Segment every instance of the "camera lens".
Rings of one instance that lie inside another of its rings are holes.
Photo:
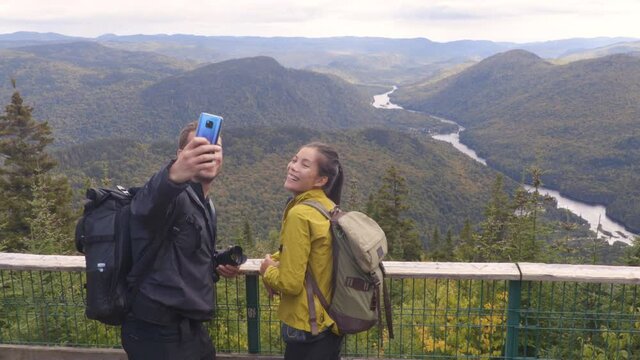
[[[247,258],[243,253],[243,249],[239,246],[230,246],[228,249],[216,255],[216,262],[220,265],[230,265],[237,266],[241,265],[246,262]]]
[[[208,128],[213,128],[213,121],[209,120],[207,120],[205,125],[207,129]]]
[[[247,258],[243,253],[243,251],[242,247],[238,246],[234,246],[229,249],[230,257],[229,255],[230,258],[236,266],[240,265],[246,262]]]

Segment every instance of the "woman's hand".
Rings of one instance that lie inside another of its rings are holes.
[[[273,266],[277,267],[279,264],[280,263],[275,261],[271,258],[270,254],[267,254],[261,264],[260,269],[260,273],[263,277],[265,273],[269,266]]]
[[[260,269],[260,274],[264,276],[264,272],[265,273],[269,266],[273,266],[277,267],[279,264],[279,262],[274,261],[269,254],[267,254],[261,264]],[[273,299],[274,295],[278,295],[278,292],[270,287],[264,280],[263,276],[263,283],[270,299]]]

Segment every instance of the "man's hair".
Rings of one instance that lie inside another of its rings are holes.
[[[198,122],[194,121],[184,126],[180,132],[178,145],[178,149],[182,150],[187,144],[190,133],[195,131],[197,126],[197,123]]]

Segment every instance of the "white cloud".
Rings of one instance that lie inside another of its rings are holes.
[[[640,37],[640,30],[635,15],[640,14],[640,2],[632,0],[564,0],[558,1],[502,0],[471,1],[467,0],[307,0],[301,1],[281,0],[188,0],[180,2],[173,0],[122,0],[100,1],[72,0],[2,0],[0,4],[0,33],[19,31],[57,32],[70,35],[97,36],[106,33],[126,34],[147,33],[191,33],[205,35],[304,36],[314,37],[352,35],[357,36],[424,37],[441,41],[461,39],[475,39],[529,41],[574,37],[619,36]]]

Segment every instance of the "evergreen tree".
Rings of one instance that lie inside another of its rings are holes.
[[[449,228],[446,234],[444,243],[442,247],[441,248],[441,261],[453,261],[454,259],[454,250],[453,237],[452,230]]]
[[[398,260],[405,260],[409,261],[420,260],[423,251],[418,234],[415,228],[415,223],[410,219],[406,219],[403,215],[409,209],[406,201],[408,194],[408,190],[405,179],[400,175],[395,167],[391,166],[387,171],[383,179],[381,188],[378,191],[375,196],[370,196],[367,205],[367,210],[371,217],[376,220],[385,233],[387,237],[390,258]]]
[[[534,192],[530,195],[531,215],[531,220],[532,228],[528,243],[525,250],[529,253],[522,254],[527,257],[521,260],[534,260],[540,254],[541,246],[538,240],[538,212],[542,207],[540,201],[541,197],[539,191],[543,184],[542,181],[543,170],[537,167],[531,167],[529,171],[532,177],[532,184],[534,188]]]
[[[247,247],[251,247],[254,245],[254,241],[250,223],[247,219],[245,219],[243,228],[242,237],[242,241]]]
[[[479,256],[481,261],[505,261],[509,259],[507,254],[511,251],[512,244],[508,241],[509,229],[514,213],[511,207],[509,196],[505,191],[503,185],[504,180],[502,175],[498,174],[491,191],[491,198],[485,209],[485,219],[481,224],[481,232],[479,235],[479,248],[480,252]]]
[[[459,235],[459,240],[455,247],[454,251],[455,255],[455,259],[461,261],[475,261],[477,253],[475,240],[476,236],[472,230],[471,221],[467,218],[464,223],[463,227]]]
[[[405,226],[406,230],[402,236],[402,260],[409,261],[421,261],[424,250],[422,247],[417,230],[415,229],[415,225],[413,221],[408,219],[404,220],[406,224]]]
[[[548,226],[539,220],[539,213],[544,210],[543,203],[544,199],[540,194],[538,189],[542,184],[540,177],[542,173],[539,169],[533,168],[529,170],[533,178],[534,190],[531,194],[522,187],[516,189],[512,200],[504,190],[502,175],[498,175],[491,191],[491,198],[485,210],[485,220],[480,224],[481,232],[476,237],[475,245],[478,249],[478,261],[537,261],[546,260],[547,254],[543,250],[544,244],[542,240],[544,236],[548,235]],[[457,252],[466,256],[474,253],[468,248],[462,248]]]
[[[367,202],[365,206],[366,212],[370,217],[374,219],[378,219],[379,217],[376,201],[376,198],[372,192],[368,197]]]
[[[428,245],[429,252],[430,258],[434,260],[435,261],[440,261],[441,259],[441,242],[439,230],[437,226],[433,230],[430,241]]]
[[[435,251],[439,250],[441,247],[440,241],[441,243],[439,228],[437,227],[435,227],[433,231],[432,237],[433,249]]]
[[[344,208],[353,211],[361,211],[360,189],[358,179],[351,179],[349,182],[349,189]]]
[[[271,229],[266,237],[267,238],[253,238],[253,245],[243,248],[244,252],[248,257],[253,258],[263,258],[267,254],[272,254],[278,251],[279,247],[279,242],[280,232],[274,229]]]
[[[26,249],[29,253],[45,254],[56,254],[71,253],[74,247],[70,235],[69,224],[64,214],[55,213],[55,207],[50,206],[56,200],[52,198],[52,193],[48,187],[53,183],[44,176],[40,175],[33,179],[32,190],[33,198],[29,202],[31,215],[26,220],[29,227],[29,232],[24,241]]]
[[[6,212],[2,209],[0,209],[0,220],[0,235],[1,237],[4,233],[4,229],[6,228],[8,220],[7,221],[8,216],[7,212]],[[0,238],[0,252],[2,252],[6,251],[6,241],[2,238]]]
[[[515,217],[514,217],[511,231],[511,235],[513,238],[513,251],[510,251],[509,258],[515,261],[519,259],[521,260],[524,245],[527,241],[526,237],[528,232],[527,229],[529,223],[527,219],[532,216],[531,207],[532,207],[531,196],[523,187],[519,187],[516,191],[513,197],[513,206],[515,209]]]
[[[101,186],[104,187],[111,187],[113,186],[113,182],[111,178],[109,176],[110,171],[109,167],[109,163],[105,161],[101,165],[102,176],[100,182],[101,180]]]
[[[600,218],[599,218],[595,234],[591,239],[591,245],[589,248],[589,257],[582,262],[586,263],[597,264],[599,260],[600,254],[603,248],[608,245],[603,239],[599,238],[599,234],[602,229],[602,226],[600,222]]]
[[[541,220],[540,214],[545,211],[544,203],[546,198],[540,194],[539,190],[543,184],[541,179],[543,172],[539,167],[531,167],[528,171],[532,178],[533,192],[528,192],[522,186],[515,191],[512,207],[516,210],[511,227],[511,251],[508,257],[513,261],[549,261],[553,255],[548,252],[543,250],[547,244],[544,241],[545,237],[549,235],[549,226]]]
[[[515,215],[512,220],[510,227],[509,241],[511,245],[507,255],[511,261],[533,261],[539,254],[539,245],[537,239],[536,229],[539,205],[538,200],[540,196],[536,188],[533,193],[528,193],[524,187],[520,187],[515,191],[513,202],[513,207],[515,210]]]
[[[640,237],[635,237],[637,238],[633,239],[631,245],[626,248],[624,253],[623,260],[623,265],[630,266],[640,266]]]
[[[10,251],[20,251],[28,249],[29,245],[25,243],[25,239],[30,239],[32,232],[31,223],[35,218],[33,212],[34,206],[45,206],[34,202],[34,181],[39,182],[36,186],[47,190],[46,196],[42,199],[47,201],[46,207],[62,222],[58,225],[63,229],[69,229],[72,217],[72,211],[70,205],[71,195],[67,179],[62,177],[53,177],[49,173],[56,165],[54,159],[45,152],[45,147],[54,140],[47,122],[38,122],[31,118],[32,108],[24,104],[20,95],[16,90],[11,99],[11,103],[6,106],[5,114],[0,117],[0,209],[4,216],[4,225],[0,230],[0,234],[5,250]]]

